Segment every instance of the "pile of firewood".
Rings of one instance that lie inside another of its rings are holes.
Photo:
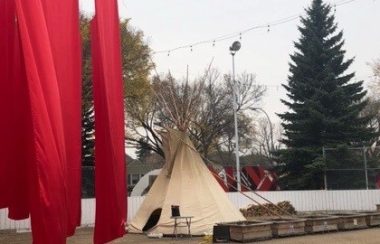
[[[293,207],[289,201],[288,201],[277,202],[276,207],[274,204],[268,203],[260,205],[253,205],[255,204],[250,205],[246,208],[244,208],[240,209],[240,210],[245,217],[266,216],[283,215],[292,214],[290,215],[296,214],[295,208]]]

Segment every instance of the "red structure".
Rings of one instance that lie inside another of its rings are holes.
[[[227,184],[227,185],[229,192],[234,191],[236,191],[237,185],[236,179],[234,175],[234,168],[230,166],[228,166],[224,168],[226,176]]]
[[[275,173],[264,169],[263,167],[259,166],[245,166],[247,167],[243,167],[242,173],[246,176],[250,183],[253,190],[264,191],[276,190],[277,186],[276,177]]]
[[[375,182],[376,181],[375,183],[376,187],[376,189],[380,189],[380,173],[378,174],[377,174],[376,178]]]
[[[261,191],[272,191],[278,189],[277,182],[277,175],[273,172],[265,169],[261,166],[245,166],[242,170],[242,183],[241,188],[242,186],[242,191],[248,191],[252,190]],[[225,179],[218,177],[218,173],[211,167],[209,167],[210,171],[211,171],[219,183],[225,191],[232,192],[236,191],[237,185],[236,179],[234,173],[234,168],[230,166],[226,166],[224,169],[225,175]]]

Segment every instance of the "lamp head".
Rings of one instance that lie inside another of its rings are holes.
[[[238,41],[237,41],[233,42],[233,43],[229,49],[231,50],[229,51],[236,53],[241,47],[241,43]]]

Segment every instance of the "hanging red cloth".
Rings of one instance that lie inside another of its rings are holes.
[[[28,218],[30,211],[29,204],[30,198],[28,186],[29,184],[29,177],[30,165],[34,162],[33,141],[33,130],[30,106],[29,105],[29,97],[27,80],[25,70],[24,60],[22,54],[21,45],[18,31],[16,31],[14,38],[12,69],[11,68],[12,76],[11,82],[9,85],[12,90],[10,93],[12,97],[9,101],[9,105],[11,108],[11,112],[8,117],[12,120],[12,125],[7,129],[11,132],[11,136],[8,142],[10,146],[10,152],[12,155],[8,162],[10,171],[9,172],[12,184],[8,185],[11,192],[9,207],[9,218],[18,220]]]
[[[123,89],[122,80],[120,39],[119,20],[116,0],[95,0],[96,14],[91,24],[91,32],[94,90],[95,130],[95,181],[96,213],[95,224],[94,243],[99,244],[103,244],[124,235],[125,233],[126,214],[127,204],[125,169],[124,134]]]
[[[14,1],[0,0],[0,51],[3,55],[0,56],[0,113],[4,115],[1,120],[0,125],[0,208],[9,207],[9,218],[14,219],[24,219],[29,217],[28,192],[28,170],[29,162],[33,161],[32,148],[30,142],[32,130],[29,106],[29,99],[27,90],[25,73],[18,33]]]
[[[45,16],[54,62],[61,102],[65,140],[65,145],[67,157],[67,199],[69,199],[67,206],[68,216],[68,235],[73,235],[76,227],[80,225],[81,209],[81,52],[79,22],[79,8],[77,0],[43,0],[43,4]]]
[[[66,153],[61,101],[58,83],[50,41],[43,8],[41,0],[16,0],[16,9],[27,78],[27,84],[33,129],[33,148],[35,159],[29,166],[29,189],[31,221],[34,244],[62,244],[66,242],[67,229],[68,223],[67,200],[67,178]]]
[[[0,0],[0,54],[0,90],[0,112],[5,116],[0,122],[0,208],[9,207],[9,217],[13,219],[24,219],[31,215],[33,242],[38,244],[65,243],[67,235],[72,235],[80,221],[81,181],[80,177],[81,165],[81,65],[79,26],[79,9],[77,0],[60,1],[56,0]]]
[[[12,90],[10,86],[12,78],[11,67],[12,59],[13,39],[16,31],[15,22],[14,5],[13,1],[0,0],[0,112],[3,116],[0,120],[0,134],[2,138],[0,140],[0,208],[4,208],[9,206],[10,196],[9,181],[10,183],[11,178],[9,174],[9,161],[11,157],[9,140],[11,136],[10,130],[9,129],[12,123],[11,117],[6,116],[10,114],[11,110],[9,99],[11,99],[11,92]]]

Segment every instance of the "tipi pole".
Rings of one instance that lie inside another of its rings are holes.
[[[230,185],[227,181],[227,185],[231,186],[234,190],[236,190],[246,197],[260,206],[264,208],[268,211],[277,216],[281,217],[282,216],[274,212],[251,197],[246,194],[240,190],[239,190],[234,186],[231,183]],[[272,202],[254,191],[252,191],[254,194],[258,196],[265,201],[271,204],[276,208],[287,215],[291,216],[289,215],[292,215],[285,210],[281,208]],[[196,152],[196,150],[180,138],[179,138],[181,141],[191,149]],[[216,177],[221,178],[219,175],[211,171],[210,172]],[[201,157],[203,159],[207,161],[211,162],[211,161],[199,154]],[[243,184],[243,186],[249,189],[251,188]],[[232,177],[227,175],[227,177],[228,177],[234,180]]]
[[[253,191],[251,192],[255,194],[255,195],[259,197],[268,203],[269,203],[275,206],[275,208],[276,208],[282,212],[288,215],[292,215],[290,213],[278,206],[266,198],[257,193],[258,192]],[[230,179],[234,179],[232,177],[226,174],[226,176],[230,178]],[[244,187],[249,188],[249,187],[243,184],[241,185],[244,186]],[[244,195],[247,195],[241,191],[238,191]],[[236,189],[233,185],[232,188]]]
[[[262,196],[256,192],[252,190],[252,193],[259,197],[268,203],[269,203],[275,206],[275,208],[276,208],[282,212],[288,215],[292,215],[290,213],[278,206],[272,202],[268,199]],[[235,190],[236,190],[246,196],[243,192],[238,190],[232,185],[227,182],[227,185],[229,185]],[[214,176],[218,177],[218,178],[223,180],[220,176],[212,172]],[[226,174],[226,176],[230,179],[235,180],[234,178]],[[246,188],[251,189],[250,187],[244,184],[241,185]],[[206,158],[202,157],[203,158],[208,161],[211,162],[211,161]],[[248,197],[248,198],[252,200],[250,197]],[[255,203],[256,201],[253,200]]]
[[[229,183],[226,184],[232,187],[232,188],[236,190],[249,199],[254,202],[268,211],[268,213],[270,213],[279,217],[280,217],[282,216],[274,212],[267,207],[257,201],[243,192],[238,190],[236,187]],[[219,175],[216,174],[210,171],[213,175],[219,177],[220,179]]]

